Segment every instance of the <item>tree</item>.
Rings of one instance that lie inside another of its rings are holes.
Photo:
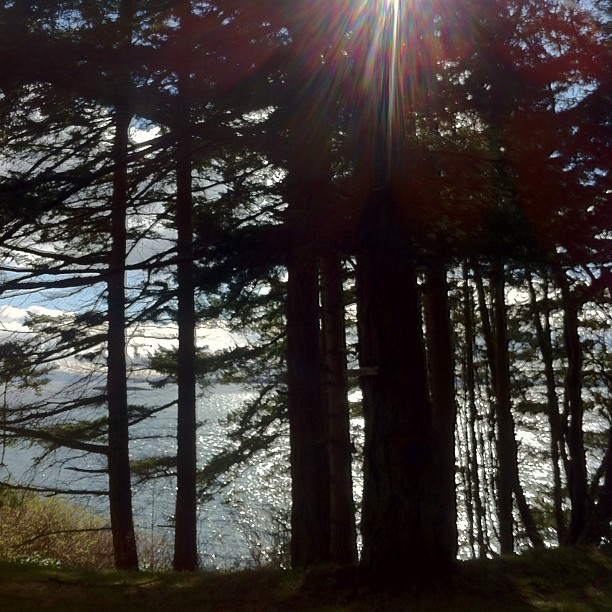
[[[543,287],[541,300],[537,299],[536,289],[531,275],[528,270],[527,278],[536,338],[543,364],[546,387],[547,411],[550,433],[550,439],[551,459],[553,471],[553,499],[557,540],[561,546],[567,542],[566,523],[563,508],[561,470],[561,459],[567,472],[567,462],[559,408],[559,399],[557,393],[556,373],[555,369],[551,320],[552,308],[548,295],[549,289],[547,274],[543,274]]]
[[[34,69],[19,76],[42,120],[37,122],[35,113],[29,115],[29,124],[20,136],[30,148],[36,172],[14,182],[37,203],[36,214],[31,214],[24,229],[35,234],[12,234],[14,250],[32,261],[30,272],[12,279],[13,289],[92,286],[104,281],[107,286],[108,316],[91,313],[71,319],[52,331],[48,321],[39,326],[42,333],[51,332],[47,340],[53,342],[56,356],[45,350],[44,360],[52,361],[66,356],[87,354],[94,360],[100,356],[99,345],[107,342],[107,396],[81,399],[73,404],[74,409],[108,400],[107,448],[76,444],[70,426],[64,432],[50,421],[71,407],[70,401],[63,409],[45,410],[40,415],[32,408],[32,421],[47,419],[46,429],[55,430],[52,436],[43,429],[22,428],[21,433],[54,447],[65,446],[99,452],[108,458],[109,499],[116,565],[131,570],[138,567],[131,503],[131,497],[128,426],[133,416],[127,402],[126,313],[125,275],[127,252],[128,177],[129,133],[132,115],[129,108],[130,68],[124,62],[130,57],[134,4],[128,1],[121,4],[107,55],[100,65],[103,77],[109,75],[109,89],[114,95],[112,111],[89,102],[86,84],[68,87],[56,81],[75,56],[87,57],[89,49],[98,45],[105,7],[100,4],[74,13],[80,28],[69,37],[62,35],[66,25],[56,13],[57,7],[47,7],[39,17],[42,22],[52,23],[45,43],[58,59],[58,65],[43,77]],[[97,421],[88,426],[83,422],[78,426],[83,439],[99,438],[101,423]],[[41,122],[54,128],[59,136],[59,143],[52,146],[36,124]],[[114,141],[109,150],[105,146],[105,130],[114,122]],[[34,15],[26,12],[21,17],[20,28],[36,23]],[[54,255],[48,244],[63,244],[65,254]],[[40,179],[55,186],[53,191],[39,189]],[[109,334],[99,334],[99,327],[106,319]],[[26,40],[42,35],[43,30],[36,30],[26,35]],[[77,100],[73,110],[62,107],[69,99]],[[98,328],[96,335],[83,332],[82,327]],[[58,275],[59,281],[45,280],[51,274]],[[85,201],[87,205],[86,215],[79,209]],[[106,236],[111,243],[107,252]]]
[[[252,458],[277,436],[265,428],[279,418],[289,425],[291,439],[293,563],[299,566],[356,560],[346,379],[344,290],[355,282],[365,434],[362,564],[377,578],[418,581],[425,576],[445,580],[456,550],[455,459],[461,461],[459,500],[465,500],[473,551],[483,555],[497,551],[497,528],[502,552],[513,552],[519,514],[533,545],[538,545],[543,523],[523,491],[517,430],[545,394],[547,403],[557,532],[561,542],[601,538],[609,512],[609,457],[599,449],[600,469],[593,474],[586,459],[591,443],[584,431],[584,411],[605,400],[590,379],[594,361],[586,296],[605,283],[609,256],[609,176],[605,169],[606,75],[601,25],[574,5],[529,0],[459,1],[444,5],[403,2],[297,2],[288,15],[285,3],[201,2],[123,3],[5,3],[1,29],[9,43],[1,51],[1,139],[13,158],[3,166],[0,245],[13,259],[3,266],[2,293],[81,288],[90,305],[63,321],[46,316],[29,319],[40,343],[25,356],[41,366],[73,355],[108,377],[108,394],[91,391],[51,410],[40,402],[4,415],[5,432],[109,458],[111,493],[127,509],[129,424],[151,413],[126,405],[126,331],[144,321],[167,315],[179,324],[179,352],[158,357],[157,367],[170,368],[179,381],[176,536],[176,569],[197,567],[196,492],[231,462]],[[258,377],[262,392],[238,419],[237,446],[197,474],[195,383],[198,367],[237,376],[227,359],[237,359],[247,376]],[[193,338],[199,322],[219,316],[248,325],[253,344],[221,355],[199,355]],[[135,262],[134,248],[147,231],[144,218],[164,227],[176,245]],[[130,126],[154,125],[160,135],[140,145],[129,141]],[[81,419],[73,410],[108,402],[109,418]],[[565,532],[564,468],[567,473],[572,514],[569,538]],[[118,543],[130,541],[129,525],[119,520]],[[459,406],[458,454],[454,457],[455,406]],[[543,360],[538,364],[528,334],[536,337]],[[453,285],[459,265],[465,269],[461,291]],[[50,422],[60,414],[70,414],[66,428]],[[449,317],[460,322],[461,334],[451,332]],[[529,296],[529,310],[513,300]],[[564,318],[564,340],[555,326]],[[249,440],[250,424],[261,438]],[[127,286],[137,276],[140,290]]]
[[[384,23],[378,30],[375,20],[364,35],[366,47],[377,61],[371,95],[362,108],[357,130],[366,153],[358,166],[363,189],[369,194],[359,215],[357,274],[359,343],[360,365],[371,373],[361,378],[365,421],[364,484],[362,527],[363,547],[362,563],[378,580],[419,582],[425,580],[444,580],[451,567],[456,545],[454,530],[448,523],[448,510],[444,507],[454,495],[454,478],[440,472],[450,468],[447,459],[438,459],[438,450],[446,458],[454,441],[448,434],[448,417],[438,413],[438,440],[435,429],[425,357],[421,307],[417,279],[417,268],[422,252],[411,219],[418,217],[421,202],[416,194],[405,189],[405,173],[411,139],[410,112],[417,114],[428,94],[428,84],[434,73],[435,53],[419,45],[418,41],[433,34],[433,20],[420,13],[408,14],[410,6],[401,4],[378,8],[386,13]],[[426,83],[422,91],[410,92],[408,78]],[[417,20],[415,30],[407,30],[408,18]],[[409,58],[402,54],[405,47],[414,50]],[[361,63],[362,79],[368,67]]]
[[[445,499],[440,505],[444,513],[440,512],[439,530],[447,532],[441,539],[448,542],[457,541],[457,523],[455,485],[455,424],[456,419],[454,366],[454,351],[450,317],[449,290],[445,266],[433,263],[426,270],[423,304],[427,355],[428,382],[431,396],[433,429],[435,434],[436,448],[437,474],[446,481],[441,487]]]
[[[322,327],[321,334],[323,352],[324,382],[324,397],[326,402],[328,426],[328,445],[330,480],[330,560],[337,565],[352,565],[358,561],[356,535],[355,512],[353,496],[352,459],[352,445],[350,435],[350,411],[348,397],[346,330],[343,281],[344,275],[342,263],[336,252],[325,254],[320,258],[320,294]]]
[[[127,207],[129,195],[128,190],[127,167],[131,115],[128,100],[129,74],[119,72],[118,77],[114,124],[115,131],[112,155],[114,163],[111,212],[111,245],[109,257],[108,301],[107,382],[109,421],[108,429],[109,461],[108,467],[110,512],[116,563],[117,567],[123,569],[138,569],[138,560],[131,505],[131,483],[129,449],[129,413],[127,387],[126,340],[126,325],[125,267],[127,258]],[[132,0],[123,0],[120,5],[118,21],[119,38],[118,53],[129,56],[134,8]]]
[[[190,104],[191,79],[188,64],[184,63],[177,68],[177,85],[178,103],[176,107],[176,176],[177,288],[178,305],[177,314],[178,332],[177,373],[178,394],[177,433],[177,490],[175,520],[175,548],[173,566],[176,571],[194,571],[198,567],[197,548],[196,447],[196,396],[195,357],[196,353],[195,338],[196,320],[194,296],[192,173],[191,109]],[[185,36],[192,26],[191,2],[183,5],[178,14],[179,23],[178,36]]]
[[[292,564],[299,568],[331,562],[332,556],[332,510],[337,520],[338,498],[332,495],[331,461],[340,470],[338,448],[330,455],[329,415],[341,411],[343,406],[326,407],[326,402],[334,401],[324,386],[324,360],[321,350],[321,324],[319,314],[319,285],[320,227],[317,211],[324,210],[332,191],[331,142],[331,127],[327,122],[329,110],[326,102],[321,107],[325,127],[319,132],[314,132],[309,125],[311,102],[305,94],[303,84],[305,79],[315,83],[324,83],[326,68],[322,62],[308,65],[308,50],[316,54],[324,51],[327,41],[320,43],[315,37],[313,23],[302,17],[290,23],[291,44],[287,67],[288,90],[280,114],[287,140],[283,150],[283,159],[287,172],[285,195],[288,204],[285,220],[290,245],[286,260],[288,277],[286,303],[288,410],[290,437],[292,486],[291,547]],[[292,145],[296,142],[302,143],[298,149]]]

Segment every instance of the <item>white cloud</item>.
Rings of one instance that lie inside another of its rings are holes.
[[[178,343],[178,329],[176,324],[157,325],[151,324],[142,324],[130,333],[128,354],[132,357],[145,357],[159,348],[169,348],[176,347]],[[206,347],[212,352],[247,343],[245,339],[229,332],[221,326],[200,326],[196,331],[196,337],[197,345],[202,348]]]
[[[23,330],[23,320],[25,316],[25,310],[8,305],[4,306],[0,306],[0,330],[4,332],[20,331]]]
[[[142,359],[153,353],[159,348],[169,348],[176,347],[178,343],[178,329],[175,323],[161,324],[150,324],[139,324],[136,328],[128,330],[128,356],[132,359]],[[40,305],[33,305],[26,307],[16,307],[10,304],[0,305],[0,341],[16,334],[23,335],[31,333],[24,325],[24,321],[29,314],[44,315],[51,317],[68,317],[72,315],[70,311],[45,307]],[[206,347],[213,352],[235,346],[245,344],[246,340],[232,333],[220,326],[208,326],[201,326],[197,329],[196,338],[199,347]]]
[[[5,332],[9,333],[16,332],[28,332],[28,330],[24,325],[24,321],[29,314],[42,315],[53,317],[60,317],[70,315],[66,311],[48,308],[38,305],[33,305],[26,308],[22,307],[16,307],[9,304],[0,306],[0,333]]]

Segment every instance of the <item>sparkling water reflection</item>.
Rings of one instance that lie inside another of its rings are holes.
[[[203,499],[198,509],[199,549],[201,567],[205,569],[222,569],[253,566],[275,561],[286,539],[285,529],[290,497],[287,441],[282,439],[253,465],[236,467],[226,479],[228,484],[209,498]],[[0,478],[36,487],[104,492],[107,486],[104,457],[62,449],[46,455],[40,461],[41,449],[20,444],[5,447]],[[157,550],[158,558],[170,558],[173,537],[172,522],[175,499],[175,478],[166,476],[135,485],[132,493],[136,527],[142,538],[168,550]],[[200,395],[197,406],[198,429],[197,442],[198,463],[201,468],[214,455],[231,444],[223,421],[231,411],[238,409],[252,395],[239,387],[221,386]],[[133,427],[130,453],[133,460],[155,457],[172,457],[176,451],[176,407],[169,407]],[[153,389],[138,384],[130,393],[130,404],[153,406],[168,404],[176,397],[176,388]],[[108,513],[107,496],[73,496],[75,501],[97,512]],[[72,418],[95,418],[100,416],[102,408],[81,411],[77,417],[72,412]]]
[[[226,485],[202,501],[198,509],[200,562],[203,569],[228,569],[282,562],[288,541],[288,519],[290,503],[290,487],[287,438],[281,435],[271,450],[250,464],[232,469],[225,479]],[[3,446],[0,479],[8,479],[38,487],[103,491],[107,487],[104,457],[62,449],[46,455],[43,460],[37,460],[41,449],[21,445]],[[552,468],[549,455],[549,436],[546,416],[542,414],[515,414],[521,480],[530,507],[549,513],[552,482]],[[152,542],[160,559],[170,560],[173,536],[172,523],[175,498],[175,481],[167,476],[134,485],[133,496],[136,527],[142,539]],[[219,386],[202,394],[198,401],[198,463],[201,468],[217,453],[231,445],[225,420],[229,413],[240,408],[251,397],[250,393],[238,386]],[[175,451],[176,408],[170,406],[132,428],[131,457],[135,460],[151,457],[174,457]],[[460,443],[457,448],[457,486],[460,557],[467,557],[473,554],[468,541],[469,523],[465,512],[466,498],[460,472],[466,460]],[[138,385],[130,391],[130,403],[157,407],[172,402],[176,395],[176,388],[152,389],[144,385]],[[485,504],[491,503],[494,474],[494,456],[484,453],[485,463],[479,462]],[[75,497],[79,503],[99,512],[108,513],[106,495]],[[606,422],[595,414],[589,412],[585,417],[585,432],[601,433],[607,428]],[[362,446],[363,420],[355,417],[352,421],[353,438],[357,450]],[[356,508],[361,496],[360,468],[356,452],[354,471]],[[600,453],[589,451],[587,459],[590,476],[594,473],[601,461]],[[105,409],[101,407],[80,411],[79,418],[99,418]],[[555,534],[551,525],[543,535],[548,544],[555,545]],[[524,535],[519,534],[517,541],[520,547],[529,545]]]

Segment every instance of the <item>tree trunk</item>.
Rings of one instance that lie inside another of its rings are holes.
[[[577,542],[585,527],[587,514],[588,494],[586,462],[583,435],[583,414],[582,389],[582,350],[579,337],[578,322],[579,301],[572,295],[567,279],[563,270],[558,270],[556,276],[561,289],[564,313],[564,336],[566,352],[567,366],[565,377],[565,399],[569,420],[569,428],[567,438],[569,460],[568,484],[571,503],[571,515],[569,531],[569,541],[572,545]]]
[[[567,538],[563,502],[560,460],[564,443],[559,412],[559,404],[556,389],[550,322],[550,310],[547,306],[541,309],[538,304],[536,292],[531,276],[529,274],[528,283],[532,308],[532,312],[538,345],[541,354],[546,382],[547,410],[549,424],[551,460],[553,471],[553,499],[555,522],[558,544],[562,546],[566,543]],[[547,285],[544,289],[544,304],[547,304]],[[541,310],[545,323],[543,325],[540,314]]]
[[[318,310],[318,270],[313,256],[295,254],[289,264],[286,303],[287,331],[287,369],[289,396],[288,401],[290,429],[290,450],[292,485],[291,534],[291,557],[294,568],[330,563],[330,499],[329,466],[327,450],[327,424],[322,393],[322,366],[319,340],[320,336]]]
[[[500,553],[505,554],[510,554],[514,551],[512,506],[513,475],[516,452],[516,441],[514,435],[514,426],[511,410],[509,384],[508,344],[507,336],[503,270],[502,266],[496,266],[491,279],[492,284],[494,325],[493,347],[494,359],[492,366],[495,373],[493,377],[496,411],[497,435],[497,453],[498,471],[497,480],[498,512],[500,536]]]
[[[107,286],[108,292],[108,333],[107,384],[109,419],[108,430],[108,458],[109,500],[115,564],[118,569],[138,569],[138,559],[133,521],[129,451],[129,422],[127,388],[126,335],[125,265],[127,254],[127,243],[126,221],[128,198],[127,159],[131,116],[127,99],[120,91],[116,101],[113,155],[114,164],[111,219],[111,249],[109,262],[110,268]],[[132,3],[127,0],[121,2],[121,25],[126,29],[126,37],[132,29],[128,25],[133,17]],[[119,87],[125,87],[128,83],[122,82]],[[125,82],[130,75],[124,75]]]
[[[196,323],[194,291],[193,236],[192,171],[191,126],[189,97],[190,79],[188,69],[182,67],[178,76],[179,99],[176,133],[176,210],[177,256],[178,338],[177,373],[178,396],[177,417],[177,485],[175,519],[175,545],[173,566],[176,571],[195,571],[198,566],[197,543],[197,504],[196,487],[197,465],[196,442],[196,381],[195,368],[196,346],[195,337]],[[181,15],[181,29],[185,28],[191,15],[190,3],[186,3]]]
[[[330,532],[331,561],[338,565],[349,565],[357,562],[356,532],[352,474],[352,447],[350,435],[350,421],[346,369],[345,323],[343,281],[343,271],[340,259],[337,253],[321,256],[320,263],[321,286],[322,340],[325,378],[324,383],[324,395],[327,407],[330,484]]]
[[[496,460],[497,466],[496,487],[500,550],[501,554],[510,554],[514,551],[512,489],[513,485],[512,466],[516,442],[514,438],[514,427],[511,413],[509,391],[509,373],[503,269],[500,264],[495,264],[491,277],[491,291],[493,295],[493,326],[487,307],[482,278],[478,272],[477,276],[479,305],[492,382],[495,406],[495,417],[497,429],[496,446]]]
[[[607,450],[603,462],[604,482],[599,491],[597,502],[590,513],[585,523],[585,526],[578,539],[578,544],[595,546],[599,544],[604,536],[609,542],[612,535],[610,528],[610,522],[612,519],[612,425],[608,430],[608,437]]]
[[[513,513],[513,492],[517,502],[517,506],[530,540],[538,547],[544,544],[526,501],[519,476],[518,461],[514,422],[511,409],[510,386],[510,372],[508,352],[507,321],[504,274],[503,266],[495,262],[491,276],[494,324],[493,332],[493,356],[492,375],[495,398],[497,430],[497,463],[498,467],[497,482],[499,533],[501,554],[510,554],[514,552]]]
[[[486,553],[484,530],[485,511],[483,507],[481,494],[480,471],[478,460],[478,443],[477,430],[479,418],[476,400],[476,379],[474,363],[474,302],[470,285],[467,265],[464,265],[463,274],[463,322],[465,333],[465,354],[464,383],[467,392],[468,424],[469,445],[471,450],[469,457],[469,483],[472,502],[476,516],[476,528],[479,557],[484,558]]]
[[[374,190],[369,213],[364,220],[364,243],[357,261],[357,283],[360,367],[371,370],[372,374],[361,378],[365,421],[364,480],[362,523],[363,548],[362,563],[376,581],[416,584],[448,576],[454,555],[454,547],[450,546],[444,529],[445,519],[441,481],[434,464],[435,445],[427,383],[420,311],[414,262],[407,243],[408,239],[387,190]]]
[[[312,88],[323,87],[326,69],[324,64],[310,61],[318,53],[320,41],[313,21],[298,19],[290,27],[293,44],[291,51],[291,68],[287,78],[288,88],[285,111],[293,118],[286,127],[289,137],[286,163],[288,204],[284,222],[291,236],[286,303],[288,400],[291,451],[292,499],[291,530],[291,555],[294,568],[331,563],[332,556],[330,513],[331,496],[328,416],[323,387],[324,379],[319,311],[319,279],[318,260],[321,245],[325,242],[326,218],[329,213],[332,167],[330,156],[332,127],[328,122],[328,109],[324,100],[317,108],[318,128],[314,129],[309,119],[312,115],[312,100],[303,94],[305,76]]]
[[[448,288],[445,269],[443,265],[432,264],[426,268],[426,282],[424,300],[428,374],[436,449],[434,453],[441,486],[440,539],[448,539],[448,545],[457,551],[457,522],[455,484],[455,425],[456,415],[454,377],[454,357],[448,299]]]
[[[524,491],[519,479],[518,470],[518,465],[514,476],[513,491],[516,501],[517,507],[527,535],[530,541],[535,548],[544,548],[544,542],[534,519],[532,511],[527,502]]]

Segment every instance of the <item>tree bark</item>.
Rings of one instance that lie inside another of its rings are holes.
[[[287,79],[288,87],[285,111],[294,118],[286,125],[288,137],[286,156],[288,206],[284,222],[291,238],[291,250],[289,254],[287,293],[285,306],[287,323],[287,367],[291,470],[292,479],[291,548],[292,566],[301,567],[330,563],[332,558],[330,499],[331,494],[328,416],[323,387],[324,379],[319,311],[319,279],[318,258],[325,240],[326,225],[323,221],[329,213],[332,169],[330,153],[332,131],[328,119],[328,109],[324,100],[317,108],[318,128],[314,130],[310,120],[312,109],[311,99],[304,95],[304,78],[308,79],[309,87],[324,86],[327,68],[323,62],[310,61],[321,49],[314,22],[298,19],[289,25],[292,39],[291,68]]]
[[[327,450],[327,425],[322,392],[322,370],[320,346],[318,270],[314,256],[294,253],[288,268],[287,294],[286,298],[288,402],[290,429],[290,451],[292,486],[291,532],[291,557],[294,568],[330,563],[330,497],[329,464]]]
[[[478,459],[478,443],[477,430],[479,418],[476,400],[476,377],[474,361],[474,302],[470,285],[467,265],[464,265],[463,274],[463,321],[465,337],[465,354],[464,383],[467,393],[468,423],[468,431],[470,451],[469,456],[469,483],[472,502],[476,517],[476,531],[479,557],[484,558],[486,553],[484,530],[485,511],[482,504],[480,475]]]
[[[125,330],[126,326],[125,265],[127,254],[127,238],[126,223],[128,196],[127,158],[131,117],[127,98],[118,93],[115,111],[115,131],[113,149],[114,164],[111,218],[111,249],[109,261],[110,268],[107,286],[108,293],[107,302],[108,307],[107,384],[109,419],[108,430],[108,460],[109,500],[115,564],[118,569],[138,569],[138,559],[133,519],[131,491],[131,479],[129,453],[129,422],[127,388],[126,340]],[[128,0],[122,0],[120,20],[126,38],[131,32],[130,22],[133,17],[132,3]],[[129,75],[123,74],[120,89],[128,86]],[[130,43],[121,40],[122,48]]]
[[[566,352],[567,366],[564,383],[565,401],[569,418],[569,426],[567,438],[569,461],[568,484],[571,503],[571,514],[568,538],[571,544],[577,543],[585,527],[587,514],[588,494],[586,460],[583,436],[583,414],[584,410],[582,399],[582,349],[579,336],[578,323],[579,301],[571,292],[567,278],[563,270],[559,269],[556,273],[556,280],[560,286],[563,304],[564,316],[563,328]]]
[[[503,272],[502,266],[498,264],[492,275],[492,281],[494,328],[493,344],[494,360],[492,365],[495,373],[493,377],[496,409],[497,435],[497,452],[498,472],[497,479],[498,513],[500,536],[500,550],[502,554],[510,554],[514,551],[513,520],[512,509],[513,475],[516,453],[516,441],[514,435],[514,425],[511,412],[509,384],[508,342],[507,337],[505,295]]]
[[[553,499],[555,522],[558,544],[563,547],[567,540],[566,526],[563,508],[563,502],[560,460],[563,454],[562,450],[564,443],[559,412],[559,404],[556,387],[550,324],[550,308],[546,306],[541,309],[538,304],[536,292],[531,275],[528,275],[528,281],[534,324],[536,331],[536,336],[542,359],[546,383],[547,413],[549,423],[551,460],[553,471]],[[547,285],[545,285],[543,302],[547,304]],[[542,323],[541,313],[544,319],[545,324]]]
[[[493,325],[488,311],[482,278],[479,271],[476,275],[480,312],[491,375],[495,407],[495,417],[497,433],[496,440],[496,461],[497,465],[496,486],[500,550],[501,554],[510,554],[514,551],[512,489],[513,485],[512,466],[515,446],[514,429],[510,406],[509,387],[509,369],[507,349],[506,313],[504,289],[503,267],[497,262],[491,275],[491,291],[493,298]]]
[[[364,222],[363,246],[357,260],[357,288],[360,365],[376,373],[361,378],[365,422],[364,481],[362,523],[363,548],[362,563],[375,581],[419,583],[438,579],[450,570],[454,553],[441,526],[445,524],[440,480],[434,465],[435,447],[423,346],[421,314],[417,290],[415,265],[408,244],[408,239],[387,188],[374,191]]]
[[[324,396],[326,401],[328,425],[328,444],[330,479],[330,531],[331,561],[338,565],[349,565],[357,562],[355,512],[353,496],[352,463],[352,447],[350,435],[350,421],[346,369],[345,321],[343,282],[343,271],[341,261],[337,253],[323,255],[320,259],[322,331],[323,360],[325,376],[324,385]]]
[[[494,321],[492,354],[493,358],[492,369],[496,411],[497,433],[497,464],[498,468],[497,481],[499,533],[501,554],[512,554],[514,550],[513,511],[513,493],[517,502],[517,506],[529,538],[536,547],[542,546],[543,542],[525,498],[519,476],[518,459],[514,422],[511,406],[510,387],[510,368],[509,364],[504,272],[502,265],[497,261],[493,267],[491,278],[493,301],[493,313]]]
[[[604,478],[604,482],[599,491],[597,502],[588,516],[583,530],[578,539],[578,544],[595,546],[599,544],[602,538],[605,537],[610,541],[611,532],[610,527],[610,522],[612,519],[612,426],[608,430],[608,437],[607,448],[603,463]]]
[[[436,448],[434,452],[441,488],[440,539],[448,539],[448,545],[457,551],[457,524],[455,481],[455,424],[456,416],[454,374],[454,358],[448,298],[448,285],[444,265],[432,264],[426,268],[426,280],[424,302],[428,374]]]
[[[178,338],[177,373],[178,396],[177,413],[177,486],[175,516],[175,545],[173,566],[176,571],[195,571],[198,566],[197,543],[197,503],[196,488],[197,466],[196,441],[196,377],[195,370],[196,342],[195,338],[196,322],[194,290],[193,236],[192,167],[191,123],[189,98],[190,80],[188,69],[183,66],[178,73],[179,102],[177,106],[176,145],[176,195]],[[191,13],[190,2],[181,9],[180,30],[187,28]]]

